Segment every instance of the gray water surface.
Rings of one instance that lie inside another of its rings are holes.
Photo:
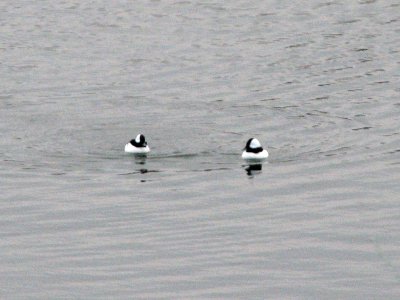
[[[400,299],[400,294],[400,15],[400,1],[201,1],[7,1],[0,2],[0,190],[0,298],[9,299]],[[271,153],[261,171],[250,172],[240,156],[246,140],[254,135]],[[138,159],[123,152],[124,144],[141,132],[146,136],[152,150],[147,159]]]

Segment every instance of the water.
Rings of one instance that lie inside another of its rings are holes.
[[[399,37],[400,3],[396,1],[313,1],[297,3],[290,1],[203,1],[38,1],[5,1],[1,2],[0,87],[0,270],[0,295],[2,299],[284,299],[398,299],[400,295],[400,225],[399,200],[400,164]],[[269,149],[270,157],[260,170],[249,170],[240,157],[245,142],[254,135]],[[124,144],[141,131],[146,136],[153,151],[145,161],[123,153]]]

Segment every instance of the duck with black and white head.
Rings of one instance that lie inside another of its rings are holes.
[[[242,154],[242,158],[246,160],[257,161],[261,161],[266,159],[269,155],[267,150],[262,147],[258,139],[254,138],[250,138],[247,142],[243,152]]]
[[[245,169],[248,176],[252,178],[256,175],[261,174],[262,170],[262,164],[269,155],[267,150],[262,147],[258,139],[254,138],[250,138],[247,142],[241,157],[246,161]]]
[[[142,134],[138,134],[135,139],[133,139],[128,143],[125,146],[125,152],[130,153],[136,154],[140,154],[144,155],[150,152],[150,148],[148,145],[144,135]]]

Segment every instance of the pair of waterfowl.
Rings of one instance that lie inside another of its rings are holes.
[[[254,138],[250,138],[247,142],[241,157],[246,160],[262,160],[267,158],[269,154],[268,154],[267,150],[262,147],[258,139]],[[125,145],[125,152],[144,155],[150,152],[150,148],[147,143],[143,134],[138,134],[135,139],[132,139],[129,143]]]

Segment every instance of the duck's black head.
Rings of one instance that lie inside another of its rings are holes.
[[[131,144],[136,147],[146,147],[147,145],[147,143],[145,139],[144,135],[140,134],[138,134],[136,138],[130,141]]]
[[[263,151],[263,149],[261,145],[258,140],[254,138],[250,138],[247,142],[245,148],[244,148],[246,152],[258,153]]]

